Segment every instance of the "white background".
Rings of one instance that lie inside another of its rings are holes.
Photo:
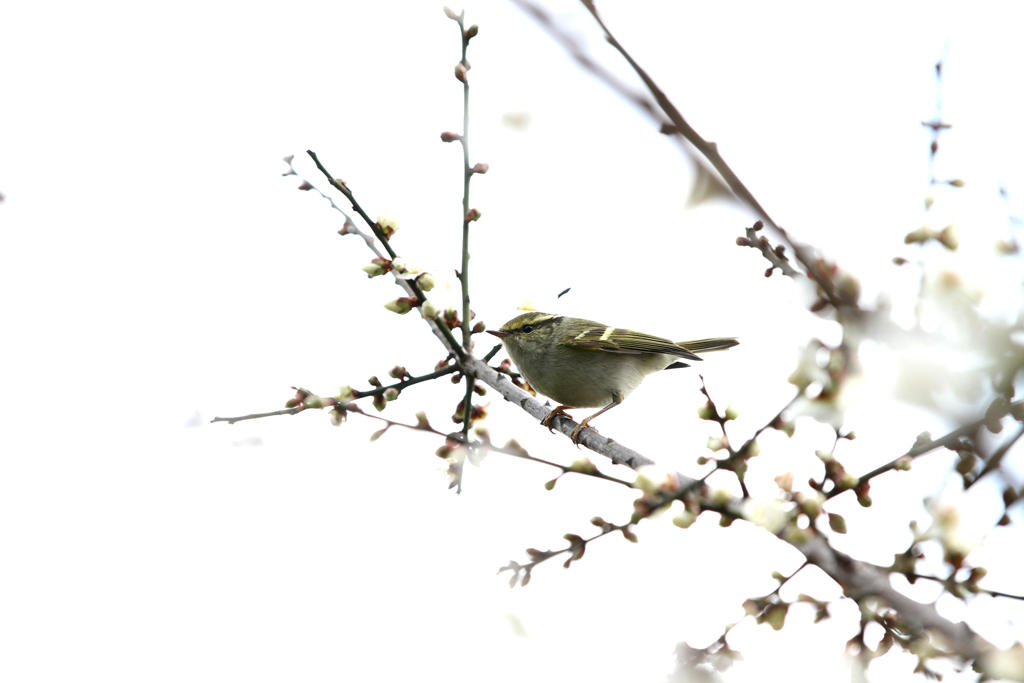
[[[4,11],[0,121],[0,264],[4,333],[0,502],[0,676],[9,681],[82,680],[535,680],[662,681],[673,669],[677,642],[703,647],[742,616],[742,599],[772,590],[771,571],[797,568],[797,554],[744,525],[722,531],[709,519],[682,533],[663,518],[640,525],[638,546],[615,537],[596,543],[573,569],[542,565],[528,588],[511,590],[497,569],[530,547],[560,547],[562,533],[587,534],[592,515],[622,522],[632,509],[627,490],[567,476],[549,493],[541,486],[555,472],[494,455],[467,471],[464,494],[451,493],[431,436],[396,430],[369,444],[378,423],[356,416],[339,429],[317,412],[235,425],[207,424],[212,417],[278,409],[298,384],[327,395],[400,364],[419,374],[444,355],[421,321],[382,309],[399,292],[385,277],[368,281],[359,269],[370,257],[356,237],[338,238],[339,216],[281,172],[289,153],[307,178],[326,188],[303,154],[312,148],[370,212],[402,221],[394,245],[410,264],[438,274],[438,303],[456,302],[462,154],[438,135],[461,126],[461,85],[451,76],[459,52],[456,27],[433,2],[20,3]],[[996,190],[1022,193],[1020,8],[1014,3],[681,3],[660,1],[601,7],[607,22],[703,135],[712,141],[779,222],[861,278],[867,302],[887,292],[901,316],[918,274],[892,267],[906,231],[960,220],[968,273],[992,310],[1016,311],[1020,262],[993,269],[990,244],[1007,236],[1007,209]],[[564,287],[559,311],[678,338],[737,334],[743,344],[701,367],[714,397],[740,411],[736,439],[768,420],[791,395],[785,381],[810,335],[838,342],[838,328],[805,312],[811,294],[779,276],[766,280],[758,253],[734,246],[750,216],[720,201],[685,208],[692,175],[686,159],[638,113],[582,71],[511,2],[472,2],[465,11],[482,29],[471,47],[472,158],[492,167],[473,183],[473,309],[495,327],[526,302],[547,310]],[[692,475],[712,427],[696,418],[699,380],[692,371],[656,377],[596,425],[605,433]],[[747,655],[731,679],[831,680],[846,676],[841,644],[854,633],[855,609],[844,601],[833,619],[809,629],[813,613],[794,609],[782,635],[744,623],[731,641]],[[878,482],[872,511],[837,505],[852,527],[844,547],[881,564],[906,547],[916,502],[943,489],[950,456],[936,455],[897,482]],[[949,427],[889,398],[894,361],[866,350],[865,381],[847,402],[866,459],[846,462],[857,473],[899,455],[921,430]],[[496,442],[516,437],[535,455],[568,462],[583,453],[491,394],[489,427]],[[919,123],[935,113],[934,62],[944,58],[943,116],[955,126],[943,139],[938,175],[968,180],[926,216],[928,136]],[[768,435],[757,494],[771,495],[771,476],[807,465],[808,454],[831,445],[830,431],[805,417],[795,441]],[[408,421],[422,408],[445,430],[462,390],[443,382],[407,391],[387,414]],[[1020,606],[981,599],[972,613],[944,606],[1005,647],[1022,632]],[[561,24],[613,71],[635,84],[579,5],[548,3]],[[904,681],[915,661],[897,655],[876,674]],[[1022,590],[1004,558],[991,587]],[[823,598],[839,595],[827,581],[809,581]],[[985,529],[992,510],[972,503]]]

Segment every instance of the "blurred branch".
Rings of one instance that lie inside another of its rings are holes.
[[[223,422],[229,424],[234,424],[238,422],[244,421],[284,415],[295,415],[307,409],[307,406],[293,406],[293,407],[270,411],[237,416],[223,417],[215,417],[209,421],[212,423]]]
[[[980,479],[998,469],[1002,463],[1004,457],[1009,451],[1024,435],[1024,419],[1021,425],[1015,433],[996,449],[987,459],[981,471],[971,480],[965,484],[965,489],[969,488]],[[1021,407],[1022,401],[1015,404],[1010,404]]]
[[[706,404],[699,414],[702,419],[712,421],[718,424],[722,436],[718,441],[719,445],[727,451],[729,457],[716,461],[715,471],[720,469],[732,471],[735,475],[741,489],[743,499],[749,499],[750,495],[745,482],[745,476],[747,468],[747,462],[755,451],[753,446],[755,437],[745,442],[738,450],[733,447],[728,435],[726,426],[727,422],[735,418],[735,413],[727,407],[725,413],[721,413],[713,401],[707,389],[703,375],[699,375],[701,385],[700,390],[706,400]],[[701,479],[706,480],[710,473]]]
[[[847,595],[859,602],[865,596],[875,596],[897,611],[906,627],[914,633],[929,629],[942,636],[949,651],[968,661],[973,661],[994,650],[993,646],[982,638],[963,622],[955,623],[940,615],[932,604],[922,604],[910,598],[893,588],[889,580],[889,572],[882,568],[855,559],[831,547],[825,537],[813,535],[801,543],[795,544],[808,560],[819,567],[840,584]]]
[[[935,439],[922,435],[914,445],[901,455],[857,478],[857,486],[862,486],[877,476],[892,470],[909,469],[911,460],[939,448],[949,448],[955,450],[961,439],[975,434],[982,428],[1008,415],[1014,415],[1016,420],[1024,418],[1024,399],[998,408],[994,411],[990,409],[985,416],[951,431],[943,436]],[[832,498],[852,488],[836,488],[826,494],[826,498]],[[1020,431],[1007,445],[1007,450],[1021,435]],[[989,463],[996,459],[994,454]]]
[[[914,580],[925,580],[942,584],[944,588],[952,594],[956,595],[960,592],[962,584],[955,582],[952,578],[944,579],[939,577],[921,574],[914,572],[900,572],[909,579]],[[1014,594],[980,587],[975,584],[971,584],[966,590],[967,592],[984,594],[989,596],[1005,598],[1024,601],[1024,595]]]
[[[819,260],[808,247],[798,243],[773,219],[718,152],[717,145],[704,139],[686,120],[657,84],[618,41],[600,17],[595,5],[591,0],[580,0],[604,32],[605,38],[619,53],[638,75],[653,98],[653,102],[618,81],[589,57],[577,42],[558,26],[548,12],[529,0],[512,0],[563,46],[578,63],[617,92],[649,114],[659,125],[663,132],[676,134],[693,146],[710,165],[736,198],[745,204],[785,242],[803,268],[805,274],[817,284],[824,299],[837,308],[852,306],[849,301],[844,301],[825,271],[816,265]],[[704,168],[703,163],[698,159],[699,167]],[[656,114],[660,110],[663,116]]]
[[[671,124],[660,112],[656,104],[642,91],[633,89],[591,58],[579,41],[558,25],[548,11],[539,5],[528,0],[511,0],[528,14],[586,70],[616,93],[643,111],[662,127]]]
[[[692,145],[684,138],[676,135],[673,123],[663,115],[658,106],[644,91],[631,88],[592,58],[577,39],[557,24],[551,14],[541,6],[528,0],[511,0],[535,20],[539,26],[558,42],[581,67],[617,94],[638,108],[652,120],[663,134],[670,135],[677,141],[686,157],[695,166],[696,174],[688,203],[719,194],[729,195],[729,192],[716,172],[703,157],[695,153]]]

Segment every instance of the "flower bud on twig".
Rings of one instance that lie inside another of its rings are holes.
[[[436,283],[434,278],[429,272],[424,272],[417,277],[416,281],[423,291],[431,291],[434,287]]]
[[[409,312],[418,302],[414,297],[401,297],[385,304],[385,308],[396,313],[403,315]]]

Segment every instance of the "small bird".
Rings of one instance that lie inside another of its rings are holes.
[[[521,373],[535,390],[559,403],[541,422],[550,429],[552,420],[569,408],[601,407],[598,411],[587,417],[572,431],[570,438],[578,445],[581,431],[595,418],[619,404],[650,373],[668,368],[689,367],[678,359],[700,361],[697,353],[727,349],[739,344],[735,338],[716,338],[676,343],[667,339],[582,319],[529,311],[510,320],[499,329],[486,331],[500,339]]]

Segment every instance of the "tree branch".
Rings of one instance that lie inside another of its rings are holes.
[[[965,660],[974,660],[994,648],[963,623],[955,623],[939,615],[934,606],[919,603],[894,589],[889,582],[890,570],[855,559],[831,547],[826,539],[813,531],[796,537],[782,529],[774,535],[800,550],[809,562],[819,567],[842,587],[845,594],[856,599],[865,596],[875,596],[897,611],[908,628],[917,632],[931,630],[941,635],[947,642],[949,650]],[[492,368],[476,358],[468,357],[461,362],[467,371],[539,420],[548,415],[549,409]],[[635,469],[654,463],[649,458],[591,430],[583,430],[581,444],[619,464]],[[722,513],[738,519],[746,519],[740,501],[732,498],[718,506]],[[692,491],[700,485],[700,481],[678,474],[680,491]],[[569,436],[576,423],[568,419],[561,419],[552,424],[557,430]],[[953,437],[946,435],[927,450],[937,447]],[[895,461],[871,476],[895,467]],[[957,434],[974,426],[969,425],[950,434]]]
[[[308,154],[333,187],[337,189],[348,198],[354,209],[367,224],[384,247],[393,261],[397,255],[388,240],[377,223],[369,217],[355,199],[354,195],[345,184],[338,181],[324,166],[313,151],[307,150]],[[441,341],[445,347],[457,360],[462,358],[464,352],[446,325],[435,317],[431,318],[424,316],[433,332]],[[394,276],[397,284],[418,301],[417,306],[421,306],[428,299],[415,279],[400,278],[395,271]],[[373,252],[373,244],[368,244]]]
[[[1024,408],[1024,399],[1007,405],[995,411],[989,411],[985,416],[951,431],[943,436],[935,439],[921,439],[903,454],[857,478],[857,485],[861,485],[886,472],[898,469],[907,469],[910,461],[918,457],[938,448],[951,448],[957,445],[960,440],[975,433],[994,419],[999,419]],[[826,495],[826,499],[830,499],[852,488],[835,488]],[[1024,431],[1024,424],[1019,433],[1010,441],[1010,445],[1017,440]]]
[[[515,404],[540,421],[550,413],[550,408],[524,390],[512,384],[508,377],[495,370],[479,359],[469,356],[461,360],[464,371],[498,391],[506,400]],[[581,432],[580,444],[607,457],[615,464],[620,464],[636,469],[642,466],[654,464],[652,460],[602,435],[591,429]],[[569,436],[577,423],[566,416],[561,416],[552,422],[551,428]]]

